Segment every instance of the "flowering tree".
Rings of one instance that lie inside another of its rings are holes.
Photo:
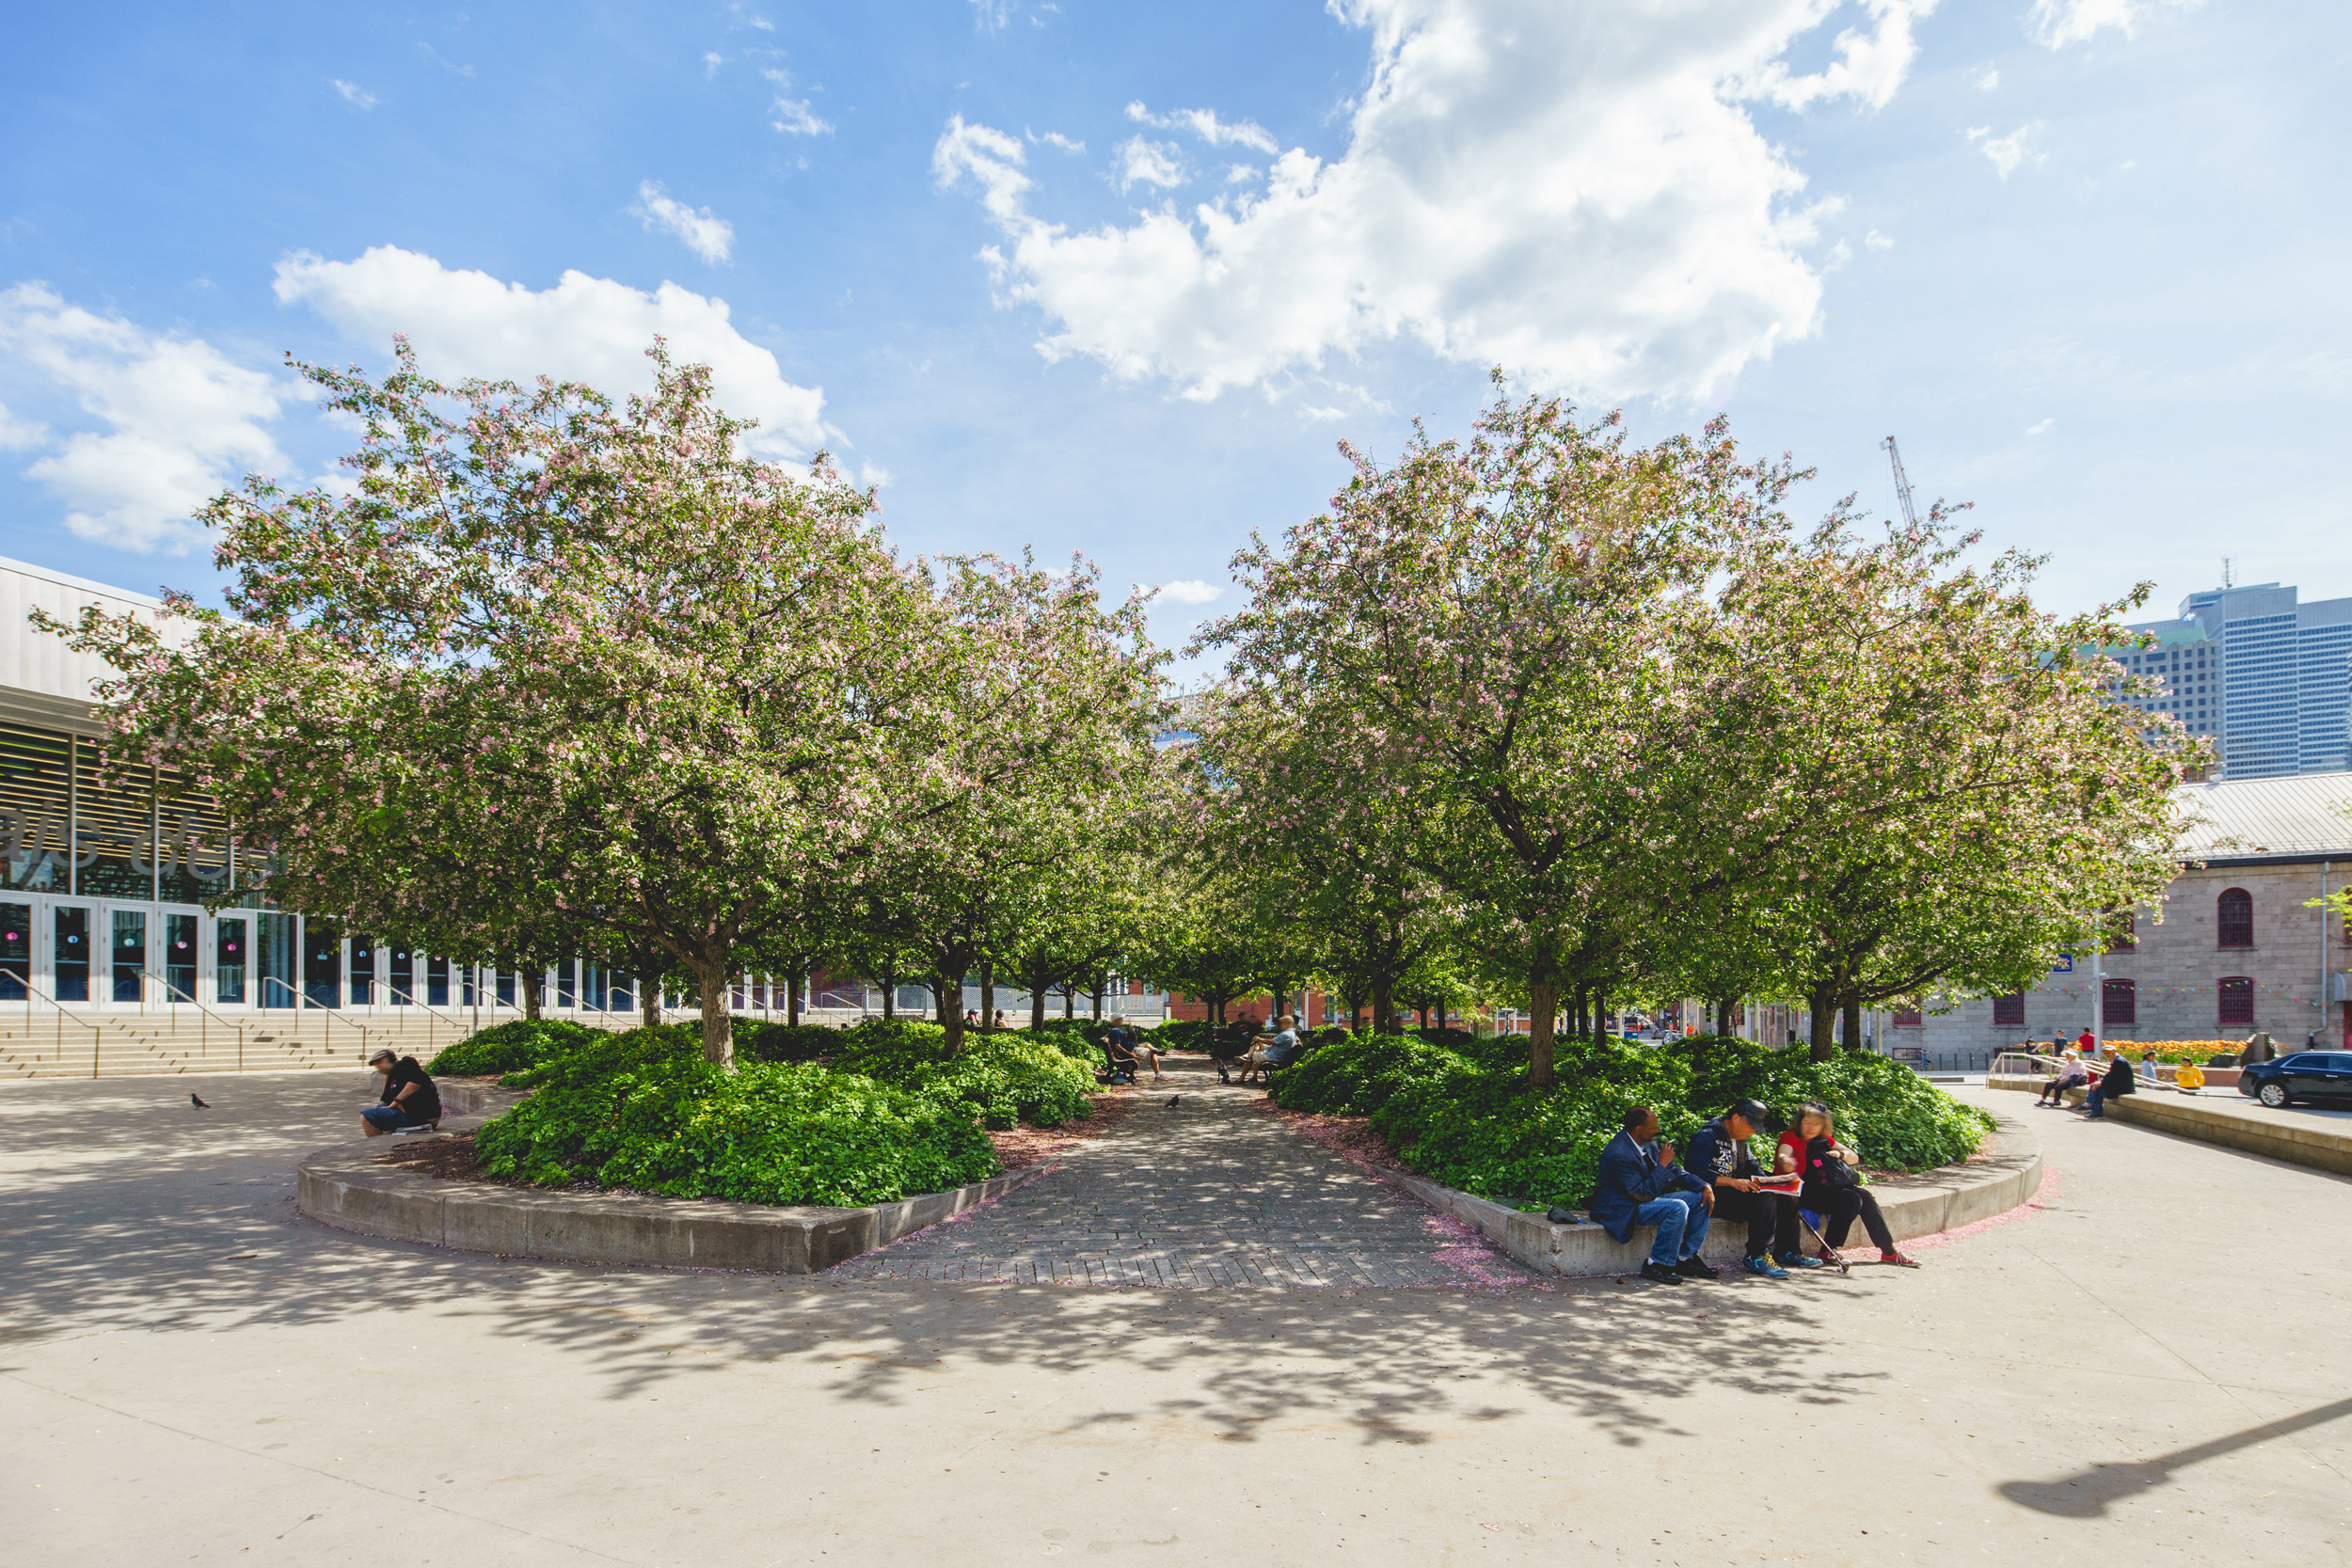
[[[1747,756],[1763,761],[1741,792],[1742,816],[1762,832],[1751,872],[1729,901],[1732,923],[1749,923],[1773,957],[1768,985],[1808,1002],[1814,1054],[1827,1057],[1838,1011],[1855,1039],[1861,1008],[1941,987],[1981,994],[2024,988],[2047,970],[2054,954],[2090,940],[2105,911],[2156,897],[2173,874],[2175,822],[2169,792],[2204,756],[2181,726],[2106,700],[2122,670],[2098,650],[2133,641],[2118,621],[2148,590],[2084,615],[2061,618],[2036,608],[2026,590],[2039,560],[2012,551],[1979,569],[1960,564],[1978,536],[1955,531],[1940,506],[1924,525],[1858,546],[1839,515],[1804,540],[1766,540],[1742,557],[1725,601],[1736,609],[1737,676],[1721,696],[1747,731]]]
[[[349,912],[354,862],[406,898],[415,922],[469,916],[485,951],[517,922],[548,913],[625,946],[664,952],[699,985],[707,1054],[732,1062],[725,987],[740,948],[801,914],[804,894],[903,829],[907,805],[936,812],[945,771],[932,760],[952,731],[950,616],[921,574],[893,560],[867,519],[873,502],[819,462],[801,477],[742,456],[743,425],[714,406],[706,368],[675,366],[656,344],[656,390],[620,409],[582,386],[432,383],[402,344],[398,371],[379,384],[356,372],[300,367],[363,432],[349,490],[288,493],[258,477],[206,509],[220,565],[238,574],[227,616],[174,601],[195,635],[181,646],[133,624],[86,618],[79,635],[126,672],[110,694],[120,745],[180,765],[274,856],[278,896],[314,912]],[[485,897],[454,912],[438,904],[448,879],[413,876],[426,846],[440,864],[482,878]]]
[[[1455,903],[1463,940],[1518,980],[1534,1015],[1532,1082],[1552,1083],[1552,1029],[1562,984],[1606,959],[1589,951],[1594,932],[1606,943],[1619,910],[1614,892],[1640,884],[1653,838],[1650,768],[1685,752],[1696,727],[1675,656],[1708,612],[1702,590],[1732,547],[1780,524],[1777,507],[1794,472],[1743,462],[1719,420],[1701,436],[1632,447],[1614,415],[1585,424],[1559,401],[1497,399],[1462,444],[1418,435],[1395,465],[1384,468],[1346,448],[1358,472],[1327,514],[1290,530],[1279,552],[1257,542],[1234,559],[1253,603],[1203,631],[1200,646],[1230,649],[1234,680],[1277,688],[1295,680],[1344,691],[1354,728],[1343,747],[1359,765],[1356,790],[1382,792],[1422,822],[1421,865]]]

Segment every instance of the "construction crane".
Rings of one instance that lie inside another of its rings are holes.
[[[1902,464],[1895,437],[1890,435],[1882,441],[1881,445],[1889,457],[1895,484],[1904,520],[1907,526],[1915,529],[1917,521],[1913,492]]]

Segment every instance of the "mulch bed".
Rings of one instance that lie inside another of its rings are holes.
[[[1090,1095],[1092,1109],[1089,1117],[1055,1129],[1022,1127],[988,1132],[1006,1173],[1023,1170],[1059,1156],[1082,1144],[1109,1133],[1142,1103],[1146,1092],[1136,1088],[1122,1087]]]
[[[481,1181],[512,1186],[525,1186],[530,1184],[514,1179],[493,1177],[482,1171],[470,1132],[460,1132],[404,1142],[378,1156],[378,1163],[404,1166],[439,1179]]]

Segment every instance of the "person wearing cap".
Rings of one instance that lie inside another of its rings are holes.
[[[372,1138],[409,1127],[437,1125],[442,1113],[436,1085],[413,1056],[399,1056],[388,1048],[373,1053],[368,1065],[385,1079],[380,1103],[360,1112],[366,1135]]]
[[[1817,1268],[1817,1261],[1804,1256],[1799,1246],[1796,1194],[1764,1190],[1764,1172],[1754,1157],[1747,1141],[1760,1132],[1777,1132],[1784,1124],[1764,1104],[1752,1098],[1743,1098],[1722,1116],[1707,1123],[1692,1140],[1688,1167],[1709,1184],[1714,1196],[1713,1217],[1726,1224],[1745,1222],[1748,1227],[1743,1268],[1749,1273],[1772,1279],[1787,1279],[1788,1267]]]

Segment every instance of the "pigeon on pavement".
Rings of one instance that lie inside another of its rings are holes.
[[[200,1109],[210,1108],[207,1102],[201,1100],[195,1092],[191,1091],[189,1098],[194,1107]]]
[[[1175,1108],[1180,1104],[1181,1096],[1172,1096],[1167,1103],[1167,1108]]]

